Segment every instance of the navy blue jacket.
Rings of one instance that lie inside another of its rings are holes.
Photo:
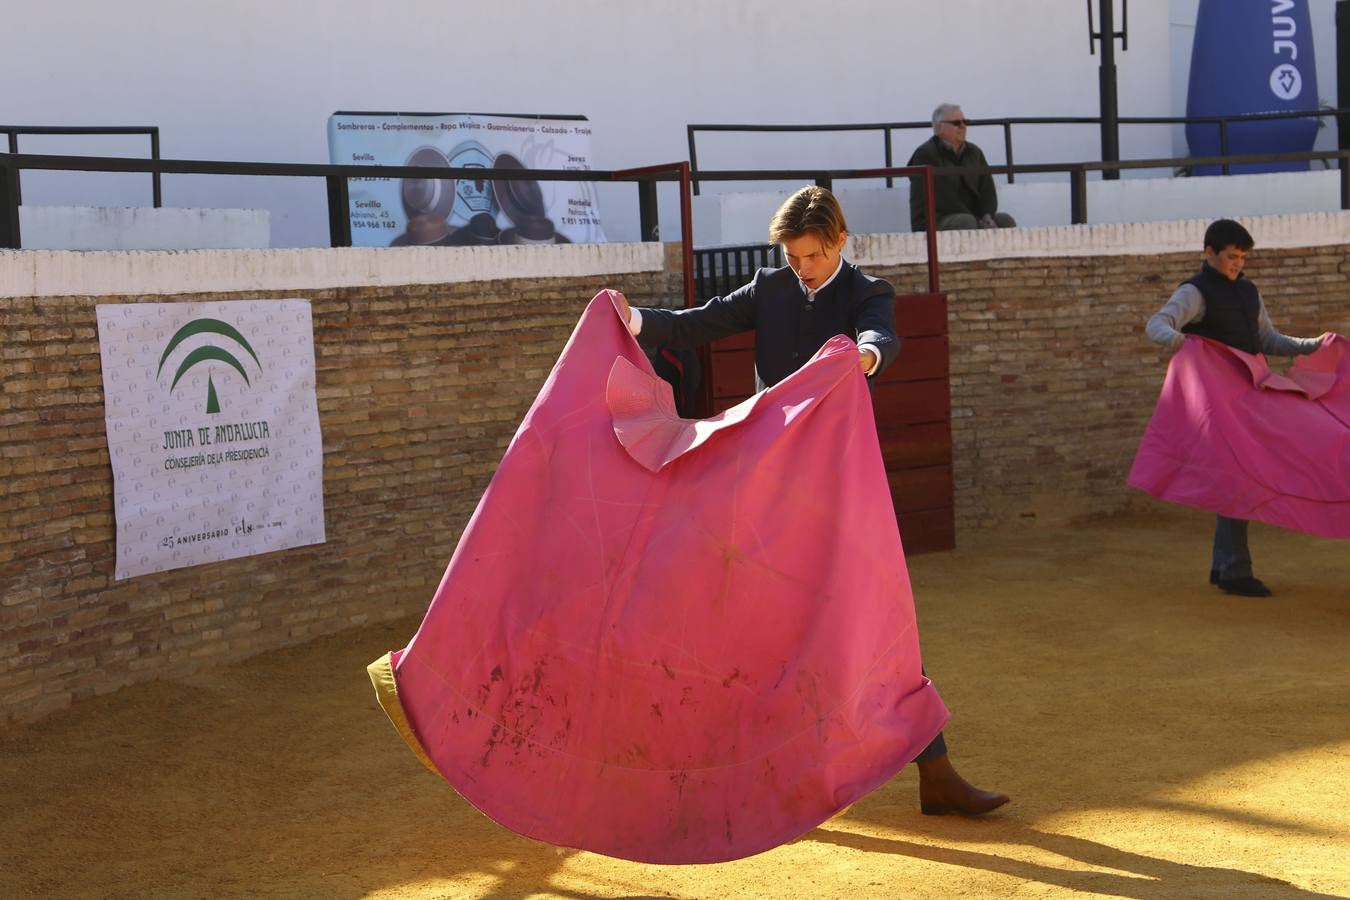
[[[800,282],[791,268],[760,269],[752,281],[724,297],[715,297],[700,307],[678,310],[642,308],[642,327],[638,340],[645,346],[689,349],[740,332],[755,330],[755,367],[757,391],[778,383],[806,363],[830,337],[842,334],[860,343],[873,343],[881,354],[881,361],[872,377],[880,374],[897,356],[899,347],[894,315],[895,291],[888,282],[866,275],[846,261],[836,277],[808,303]]]

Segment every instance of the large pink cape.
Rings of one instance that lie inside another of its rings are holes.
[[[1137,453],[1127,483],[1159,498],[1208,510],[1228,517],[1259,521],[1316,536],[1350,538],[1350,341],[1337,335],[1312,354],[1298,359],[1286,377],[1270,370],[1263,356],[1253,356],[1213,341],[1190,335],[1170,363],[1159,401]]]
[[[370,666],[381,703],[418,756],[487,816],[519,833],[543,841],[651,863],[706,863],[744,857],[797,837],[890,779],[938,733],[948,713],[922,673],[912,597],[866,386],[853,342],[836,337],[791,378],[711,420],[683,420],[618,315],[610,291],[595,296],[515,436],[454,553],[423,623],[409,645]]]

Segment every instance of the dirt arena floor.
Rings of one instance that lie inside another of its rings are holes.
[[[1350,896],[1350,545],[1252,526],[1258,572],[1278,593],[1266,601],[1228,597],[1206,583],[1210,521],[1205,515],[1168,510],[1062,528],[980,537],[957,551],[912,559],[926,665],[955,716],[947,732],[954,762],[973,781],[1014,795],[1005,809],[981,821],[920,816],[912,767],[841,816],[788,845],[746,860],[717,865],[660,868],[559,849],[514,836],[478,813],[418,763],[380,712],[364,671],[368,662],[412,636],[415,618],[352,631],[181,682],[159,682],[86,702],[32,725],[0,728],[0,898],[262,898],[975,897],[1278,898]]]

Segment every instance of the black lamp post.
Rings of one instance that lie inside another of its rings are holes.
[[[1127,50],[1128,12],[1128,0],[1121,0],[1122,10],[1122,28],[1117,32],[1114,25],[1114,0],[1098,0],[1101,28],[1097,29],[1093,19],[1093,0],[1087,0],[1090,54],[1095,55],[1097,44],[1101,46],[1101,61],[1099,69],[1099,82],[1101,117],[1101,153],[1103,161],[1119,161],[1119,130],[1114,39],[1120,38],[1122,51]],[[1119,179],[1119,170],[1107,170],[1102,173],[1104,179]]]
[[[1337,0],[1335,12],[1335,27],[1337,39],[1337,89],[1336,108],[1343,108],[1350,103],[1350,0]],[[1338,130],[1338,150],[1350,149],[1350,116],[1342,114],[1337,116]],[[1341,166],[1344,172],[1347,161],[1342,159]]]

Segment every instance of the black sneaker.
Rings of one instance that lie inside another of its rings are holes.
[[[1243,578],[1229,579],[1219,579],[1215,582],[1221,590],[1227,593],[1243,596],[1254,597],[1267,597],[1272,595],[1272,591],[1262,582],[1254,577],[1248,576]]]

